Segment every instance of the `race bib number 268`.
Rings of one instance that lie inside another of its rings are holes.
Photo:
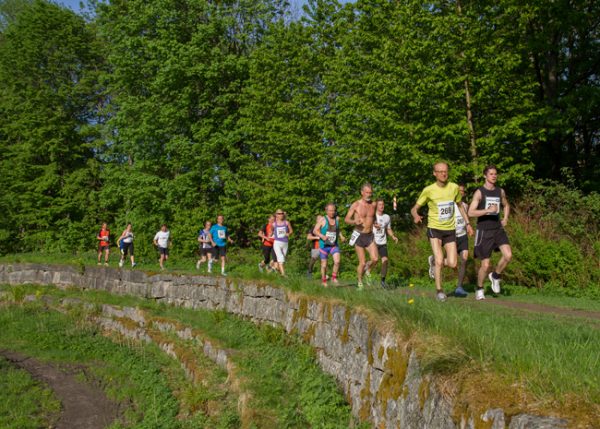
[[[454,217],[454,204],[453,200],[448,202],[442,202],[437,204],[438,210],[438,220],[443,221],[451,219]]]

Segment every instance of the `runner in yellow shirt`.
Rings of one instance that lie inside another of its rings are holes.
[[[416,224],[423,222],[423,217],[418,214],[418,210],[427,203],[428,210],[427,234],[434,254],[429,257],[429,276],[434,278],[437,292],[436,297],[439,301],[446,301],[446,296],[442,288],[442,271],[443,265],[455,269],[457,265],[457,253],[454,210],[457,206],[461,214],[468,224],[468,218],[462,204],[454,205],[461,202],[458,185],[448,181],[448,164],[444,162],[438,162],[433,167],[433,172],[436,182],[424,188],[416,203],[410,211]],[[445,259],[443,250],[447,251]]]

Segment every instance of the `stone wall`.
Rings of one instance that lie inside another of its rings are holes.
[[[417,357],[393,331],[373,322],[365,312],[350,308],[342,303],[298,295],[284,289],[247,281],[238,281],[223,277],[183,276],[161,274],[151,275],[135,270],[122,270],[100,267],[77,268],[68,266],[29,264],[0,264],[0,283],[55,285],[59,287],[73,286],[153,299],[184,307],[226,311],[256,322],[281,326],[289,333],[297,334],[314,347],[322,369],[335,377],[351,405],[354,415],[378,428],[473,428],[481,426],[496,428],[559,428],[567,426],[564,420],[521,414],[508,418],[501,409],[489,409],[480,415],[462,415],[454,409],[453,403],[436,389],[435,384],[421,373]]]

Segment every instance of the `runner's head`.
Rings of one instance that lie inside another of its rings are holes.
[[[104,230],[108,229],[107,228],[107,223],[105,222],[103,222],[101,228]]]
[[[491,184],[495,184],[497,180],[497,169],[495,165],[489,165],[484,168],[483,173],[484,176],[486,181],[487,182]]]
[[[370,183],[364,183],[361,188],[361,195],[363,200],[367,202],[371,202],[371,198],[373,193],[372,186]]]
[[[272,215],[269,215],[268,219],[268,223],[273,223],[275,220],[275,215],[271,214]]]
[[[336,215],[336,211],[337,211],[336,205],[332,203],[328,203],[325,207],[325,210],[328,217],[333,219]]]
[[[286,213],[281,209],[277,209],[275,213],[276,218],[274,218],[278,221],[284,220],[285,219],[285,215]]]
[[[217,217],[217,224],[219,225],[223,225],[224,220],[224,216],[222,214],[218,214]]]
[[[132,229],[132,224],[130,223],[128,223],[126,227],[127,232],[128,231],[131,231]]]
[[[448,179],[449,165],[445,162],[437,162],[433,167],[433,174],[436,179],[439,183],[443,184],[447,183]]]
[[[206,221],[204,225],[205,229],[208,229],[206,230],[210,229],[210,228],[212,225],[211,221]]]
[[[167,224],[162,224],[161,227],[161,231],[166,232],[167,230]]]
[[[383,214],[385,205],[383,199],[377,199],[376,201],[376,205],[377,213],[379,214]]]
[[[459,186],[459,192],[464,202],[464,199],[466,195],[466,188],[464,183],[461,183],[457,186]]]

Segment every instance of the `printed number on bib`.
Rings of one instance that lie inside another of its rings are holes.
[[[220,239],[224,239],[226,238],[226,234],[224,230],[220,230],[216,231],[218,232],[218,238]]]
[[[326,242],[333,244],[335,244],[337,237],[337,236],[336,232],[327,231],[325,235],[326,235]]]
[[[486,210],[490,208],[492,205],[496,205],[497,209],[496,213],[499,213],[500,203],[501,202],[499,197],[486,197],[485,204],[485,206]]]
[[[276,234],[277,238],[284,238],[286,235],[287,231],[287,227],[285,226],[281,227],[277,227],[276,230]]]
[[[452,219],[454,215],[454,203],[455,202],[452,201],[448,202],[437,203],[438,209],[438,219],[441,221]]]
[[[353,246],[356,242],[360,235],[360,232],[354,230],[350,238],[349,243],[350,246]]]

